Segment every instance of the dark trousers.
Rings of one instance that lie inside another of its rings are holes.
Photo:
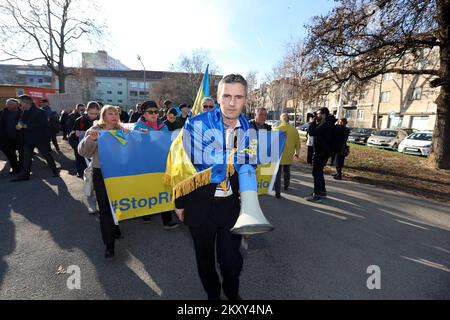
[[[78,176],[82,177],[87,166],[85,159],[78,152],[78,146],[79,142],[78,138],[71,138],[73,137],[69,138],[69,142],[74,151],[75,161],[75,165],[77,173]]]
[[[12,145],[5,145],[0,148],[0,150],[4,153],[7,158],[10,165],[13,171],[13,173],[19,173],[21,169],[22,165],[21,161],[21,156],[19,153],[19,159],[16,152],[20,150],[18,146]]]
[[[163,212],[161,213],[161,217],[163,225],[168,225],[172,220],[172,215],[173,211],[169,211],[167,212]]]
[[[289,187],[290,183],[290,175],[291,177],[290,170],[291,165],[280,165],[276,178],[275,185],[274,185],[276,194],[280,194],[281,192],[281,176],[283,170],[284,182],[284,188],[286,189]]]
[[[100,226],[103,243],[109,248],[114,249],[115,238],[120,235],[120,231],[118,226],[114,222],[111,209],[110,203],[108,198],[106,188],[102,174],[101,169],[95,168],[93,170],[93,183],[97,201],[99,209],[100,222]]]
[[[327,156],[319,155],[315,154],[313,158],[313,169],[312,173],[314,180],[314,193],[318,195],[321,193],[326,192],[325,182],[324,175],[324,168],[327,162],[329,157]]]
[[[229,299],[235,299],[239,293],[239,278],[243,265],[243,259],[240,252],[241,236],[232,234],[230,231],[234,224],[224,224],[219,222],[224,220],[224,215],[230,215],[231,210],[237,210],[231,196],[221,202],[213,205],[208,217],[201,227],[189,227],[193,240],[196,254],[197,266],[200,279],[209,299],[215,299],[220,298],[221,286],[225,294]],[[220,270],[223,280],[222,287],[216,269],[216,251],[217,253],[217,260],[220,266]]]
[[[336,168],[336,173],[338,176],[342,176],[342,170],[344,166],[345,158],[345,157],[340,154],[336,154],[334,158],[334,165]]]
[[[57,135],[56,133],[52,133],[50,134],[51,138],[51,143],[52,141],[53,145],[58,152],[60,150],[57,140]],[[49,141],[49,145],[50,147],[50,143]]]
[[[312,164],[313,163],[314,147],[312,146],[308,146],[307,149],[307,162],[308,164]]]
[[[56,173],[57,171],[56,165],[54,160],[51,154],[50,155],[50,150],[48,144],[44,143],[45,144],[34,146],[36,145],[31,145],[25,144],[23,147],[23,167],[21,172],[21,176],[29,176],[31,171],[32,163],[32,159],[34,151],[34,148],[37,148],[39,152],[44,158],[46,161],[48,166],[52,172],[52,173]]]

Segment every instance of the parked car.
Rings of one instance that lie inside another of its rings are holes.
[[[399,152],[404,153],[417,155],[424,156],[428,156],[432,145],[432,138],[433,134],[429,131],[423,131],[421,132],[417,132],[412,134],[402,141],[399,146],[398,149]]]
[[[419,132],[419,130],[411,128],[399,128],[404,131],[408,134],[408,136],[414,133]]]
[[[348,142],[356,143],[361,144],[366,144],[368,140],[368,139],[375,130],[376,129],[370,128],[356,128],[351,131],[349,135]]]
[[[274,128],[280,125],[281,122],[278,120],[267,120],[266,123],[267,124]]]
[[[367,146],[395,150],[397,150],[400,144],[408,135],[404,130],[400,129],[384,129],[374,133],[369,137],[367,142]]]
[[[309,125],[309,123],[306,123],[302,125],[297,127],[297,130],[304,131],[306,131],[304,132],[308,131]]]

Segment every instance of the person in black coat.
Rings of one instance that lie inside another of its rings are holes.
[[[198,273],[209,300],[220,300],[221,288],[229,300],[241,300],[239,293],[239,278],[243,265],[243,260],[240,250],[242,236],[231,233],[230,229],[235,225],[240,213],[240,199],[238,173],[226,178],[226,188],[216,183],[210,183],[191,192],[184,196],[175,199],[176,214],[189,228],[193,240],[196,256]],[[231,151],[236,145],[236,133],[240,123],[239,117],[246,103],[247,91],[247,83],[241,75],[228,75],[223,78],[218,86],[218,99],[221,109],[227,151]],[[217,273],[216,266],[218,261],[222,278],[222,283]],[[220,121],[220,117],[215,120]]]
[[[15,99],[8,99],[4,109],[0,111],[0,150],[4,153],[7,158],[12,170],[10,173],[13,174],[17,174],[20,172],[22,165],[22,157],[20,136],[18,131],[16,127],[18,123],[21,113],[19,106],[19,102]],[[19,154],[19,160],[17,157],[17,151]]]
[[[346,127],[347,123],[347,119],[343,118],[338,121],[338,122],[334,129],[334,140],[333,144],[334,150],[333,164],[335,165],[336,169],[336,174],[333,174],[334,179],[338,180],[342,180],[342,170],[344,166],[345,159],[348,154],[349,150],[347,143],[350,132],[350,129]]]
[[[77,172],[77,178],[83,178],[84,172],[87,166],[84,156],[83,158],[78,152],[78,147],[80,140],[87,130],[93,126],[94,121],[99,119],[100,107],[98,103],[94,101],[92,101],[87,104],[87,108],[86,113],[83,113],[80,117],[76,119],[69,140],[74,151],[75,161],[75,165]]]
[[[51,141],[53,144],[57,152],[61,152],[57,141],[57,136],[60,130],[59,118],[56,112],[52,110],[47,99],[41,99],[40,102],[40,109],[41,109],[46,112],[48,121],[48,129]],[[49,147],[51,151],[51,145],[49,140]]]
[[[125,111],[120,107],[118,107],[120,120],[123,123],[128,123],[130,119],[130,117],[126,111]]]
[[[37,148],[46,161],[54,177],[58,177],[59,173],[53,158],[50,153],[49,144],[50,139],[48,127],[47,113],[43,110],[39,109],[35,106],[31,97],[27,95],[21,95],[19,99],[23,112],[18,124],[18,129],[22,131],[23,145],[23,167],[17,178],[10,181],[13,182],[17,182],[27,180],[29,181],[31,169],[33,152],[34,148]]]
[[[267,110],[264,108],[257,108],[255,112],[255,119],[249,122],[250,124],[256,131],[263,130],[271,131],[272,129],[273,128],[269,125],[265,123],[267,119]]]
[[[59,120],[61,131],[62,129],[63,136],[62,140],[66,140],[68,139],[67,136],[69,132],[67,128],[67,122],[69,114],[64,110],[62,110]]]
[[[334,116],[330,115],[329,108],[323,107],[316,112],[316,117],[313,118],[309,126],[308,133],[311,137],[314,137],[313,173],[312,173],[314,180],[314,191],[311,197],[307,198],[308,201],[319,201],[327,196],[324,175],[324,168],[328,160],[333,154],[333,141],[334,129],[336,120]]]
[[[136,107],[135,111],[132,115],[129,120],[129,123],[135,123],[139,121],[139,120],[143,115],[141,107],[141,104],[137,104]]]
[[[66,123],[66,128],[69,135],[69,144],[73,147],[70,140],[70,136],[73,132],[74,125],[76,120],[85,112],[85,108],[86,108],[84,104],[78,104],[74,110],[69,114]]]
[[[169,131],[175,131],[182,128],[182,127],[178,121],[177,120],[177,112],[174,108],[170,108],[167,112],[166,115],[166,119],[164,122],[164,123],[167,127]]]

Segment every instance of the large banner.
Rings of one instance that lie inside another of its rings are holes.
[[[172,141],[176,138],[178,132],[153,132],[145,133],[137,131],[130,131],[122,139],[108,132],[101,132],[99,139],[99,156],[107,190],[116,221],[120,221],[163,212],[175,209],[172,200],[172,191],[170,187],[164,184],[164,178],[166,167],[166,163]],[[278,161],[259,165],[257,169],[258,177],[258,191],[260,195],[267,194],[272,191],[276,173],[278,169],[279,157],[277,156]]]

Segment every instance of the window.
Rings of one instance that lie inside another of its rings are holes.
[[[118,91],[117,93],[118,95],[122,95],[124,93],[122,91]]]
[[[121,87],[122,87],[123,84],[122,83],[118,83],[118,86]]]
[[[29,82],[32,83],[34,83],[34,79],[33,78],[29,78]]]
[[[123,103],[123,100],[118,100],[118,103]]]
[[[425,60],[418,60],[420,61],[416,62],[416,69],[418,70],[422,70],[426,69],[427,61]]]
[[[110,99],[107,100],[108,103],[112,103],[112,100]]]
[[[107,94],[112,94],[112,91],[107,91]]]
[[[346,113],[346,118],[348,119],[352,119],[352,114],[353,114],[352,110],[347,110]]]
[[[363,120],[364,118],[364,110],[357,110],[357,119],[359,120]]]
[[[140,91],[139,94],[141,96],[148,95],[148,92]]]
[[[368,92],[366,91],[362,91],[359,95],[359,100],[365,100],[368,94]]]
[[[137,96],[138,95],[137,91],[130,91],[130,96]]]
[[[38,82],[42,84],[43,83],[43,79],[39,78],[38,81]]]
[[[387,73],[383,74],[383,80],[386,81],[391,80],[393,79],[392,74],[393,73]]]
[[[418,87],[414,89],[411,97],[411,100],[421,100],[422,90],[422,88],[420,87]]]
[[[386,103],[390,101],[390,91],[384,91],[386,92],[382,92],[381,95],[381,101],[382,103]]]
[[[353,93],[349,91],[348,93],[347,91],[347,97],[349,101],[353,100]]]

